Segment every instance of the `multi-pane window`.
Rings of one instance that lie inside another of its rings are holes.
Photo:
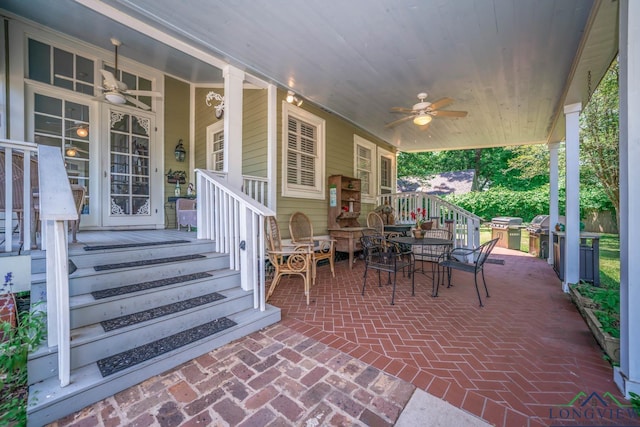
[[[354,137],[354,175],[361,180],[361,196],[363,201],[369,203],[374,203],[376,196],[376,174],[377,174],[375,161],[376,145],[355,134]]]
[[[77,92],[90,95],[94,95],[94,61],[84,57],[38,41],[33,39],[28,39],[28,58],[29,62],[28,71],[28,78],[37,81],[45,83]]]
[[[213,148],[211,156],[212,156],[212,168],[214,171],[223,172],[224,170],[224,131],[220,131],[213,134]]]
[[[385,194],[392,193],[392,160],[387,157],[380,157],[380,193]]]
[[[89,125],[89,106],[75,102],[36,93],[34,97],[34,137],[36,143],[60,148],[64,156],[67,173],[72,184],[80,184],[87,188],[84,213],[88,213],[89,207],[89,148],[90,140],[89,136],[92,131]]]
[[[373,174],[372,168],[373,164],[372,159],[372,149],[357,144],[356,149],[356,177],[361,180],[361,192],[368,195],[372,194],[371,181]]]

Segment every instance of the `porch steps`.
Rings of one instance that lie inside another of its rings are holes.
[[[63,388],[58,384],[57,347],[43,346],[29,356],[30,400],[28,410],[28,425],[44,425],[228,343],[279,321],[280,310],[269,305],[263,313],[253,308],[253,294],[241,289],[239,272],[229,270],[229,256],[214,253],[212,242],[196,241],[141,247],[104,248],[92,251],[70,250],[70,258],[78,268],[70,277],[71,335],[71,384]],[[46,291],[45,274],[39,264],[34,263],[32,294],[36,299],[41,291]],[[95,265],[134,263],[149,260],[151,265],[131,265],[95,272]],[[117,328],[105,330],[101,322],[117,323]],[[128,364],[131,357],[138,363]],[[104,378],[98,363],[105,371]]]

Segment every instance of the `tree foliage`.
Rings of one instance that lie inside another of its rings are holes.
[[[616,59],[592,95],[590,101],[585,107],[580,117],[581,155],[582,169],[590,171],[597,180],[615,208],[617,215],[619,211],[619,99],[618,91],[619,85],[619,67]]]

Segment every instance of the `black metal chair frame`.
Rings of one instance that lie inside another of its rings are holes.
[[[484,286],[487,298],[490,297],[487,286],[484,274],[484,265],[491,252],[499,239],[496,238],[474,249],[464,248],[455,248],[448,254],[443,255],[443,259],[439,262],[439,266],[445,268],[447,273],[448,283],[447,287],[451,287],[451,270],[458,270],[473,273],[475,286],[481,308],[483,305],[478,285],[477,273],[481,273]],[[467,261],[471,258],[472,262]],[[436,296],[437,294],[437,286],[436,288]]]
[[[405,251],[397,244],[387,241],[383,236],[376,234],[366,234],[361,237],[361,241],[365,263],[365,270],[363,280],[362,295],[364,295],[366,284],[367,274],[370,269],[378,271],[378,278],[379,286],[382,287],[381,276],[381,272],[388,272],[388,284],[391,284],[391,274],[393,274],[393,285],[391,305],[394,305],[395,299],[396,281],[397,272],[407,269],[412,280],[412,296],[415,296],[415,277],[413,272],[415,261],[412,251]]]

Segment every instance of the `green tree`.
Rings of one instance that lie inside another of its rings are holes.
[[[619,68],[617,59],[612,64],[600,83],[593,93],[590,100],[584,109],[580,117],[580,147],[582,168],[592,173],[615,208],[617,221],[619,225],[619,97],[618,93],[619,83]]]

